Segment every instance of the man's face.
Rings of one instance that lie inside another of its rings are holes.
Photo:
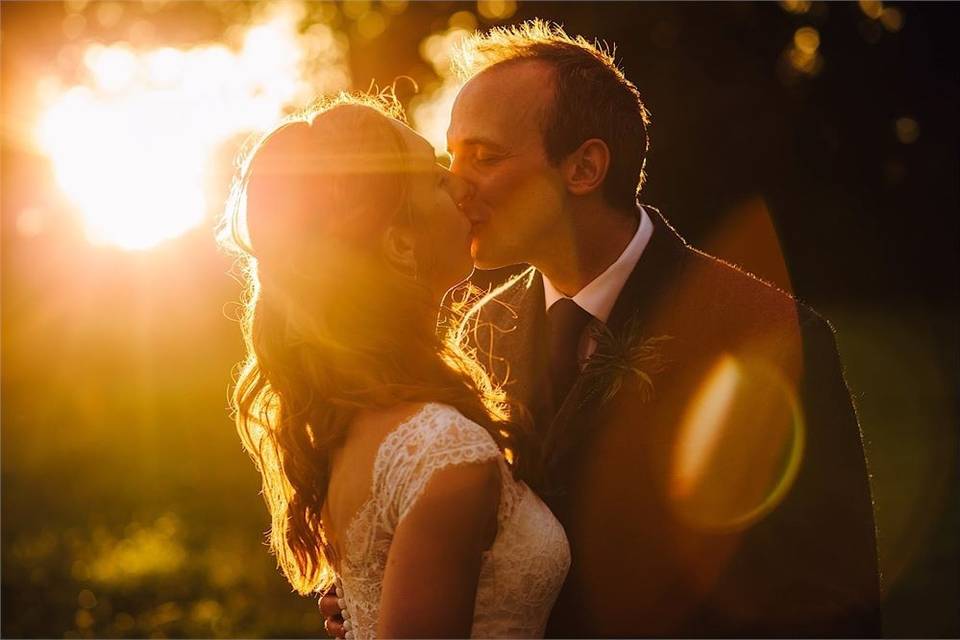
[[[491,269],[518,263],[538,263],[550,250],[552,240],[559,231],[557,223],[561,216],[566,190],[559,170],[550,164],[543,146],[542,124],[545,111],[553,101],[552,70],[548,64],[537,61],[522,61],[491,68],[471,79],[460,92],[454,105],[447,135],[449,150],[453,158],[452,171],[472,184],[476,189],[474,197],[465,203],[465,211],[472,224],[472,255],[478,268]]]

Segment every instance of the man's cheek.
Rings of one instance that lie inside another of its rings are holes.
[[[512,190],[521,182],[522,177],[520,173],[514,170],[509,170],[505,168],[501,168],[491,173],[483,185],[483,189],[491,199],[502,199],[503,196],[509,195]]]

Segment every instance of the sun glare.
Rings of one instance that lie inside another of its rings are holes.
[[[430,64],[441,81],[438,85],[411,99],[410,110],[411,118],[418,131],[434,146],[436,151],[441,154],[446,152],[446,132],[449,125],[452,107],[461,85],[460,81],[453,72],[450,62],[450,53],[458,42],[468,35],[477,25],[475,17],[470,12],[460,11],[450,17],[447,30],[431,34],[421,42],[419,50],[421,57]]]
[[[219,203],[207,201],[207,181],[216,148],[237,136],[271,126],[290,105],[302,105],[318,94],[343,89],[349,85],[345,39],[321,22],[301,33],[297,27],[304,14],[300,4],[273,5],[270,13],[236,33],[234,47],[211,43],[184,49],[169,47],[139,50],[126,43],[88,45],[77,60],[82,82],[55,92],[47,98],[36,131],[41,150],[50,158],[58,185],[80,212],[88,238],[92,243],[136,250],[149,248],[198,226]],[[41,86],[50,87],[51,78],[44,78]]]

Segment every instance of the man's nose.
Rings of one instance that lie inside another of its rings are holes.
[[[475,188],[469,181],[462,177],[452,173],[450,174],[448,183],[450,188],[450,191],[455,203],[461,208],[472,199],[475,193]]]
[[[469,164],[463,160],[459,154],[452,157],[449,170],[456,176],[469,181]]]

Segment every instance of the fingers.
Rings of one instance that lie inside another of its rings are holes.
[[[338,618],[326,618],[324,625],[325,629],[330,636],[342,639],[345,638],[346,631],[343,626],[343,622]]]
[[[322,596],[319,601],[319,608],[322,614],[325,618],[324,627],[330,637],[345,638],[346,631],[341,613],[341,606],[340,599],[334,594]]]
[[[319,605],[320,610],[323,616],[327,618],[340,616],[341,610],[339,603],[339,598],[334,595],[325,595],[320,598]]]

